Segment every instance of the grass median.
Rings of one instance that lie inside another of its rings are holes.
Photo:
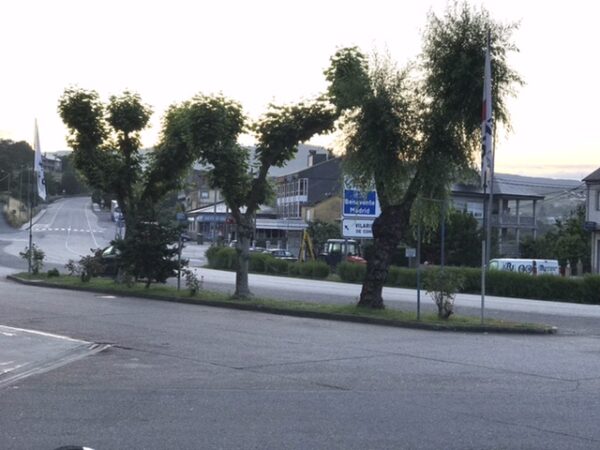
[[[534,334],[556,334],[557,328],[548,325],[505,321],[494,319],[486,319],[482,325],[480,318],[455,315],[446,320],[439,319],[436,314],[422,314],[418,321],[415,313],[392,309],[375,310],[359,307],[353,304],[343,305],[336,305],[308,302],[292,301],[255,297],[248,299],[237,299],[225,294],[201,289],[193,296],[187,288],[179,290],[175,287],[167,285],[152,285],[147,289],[143,283],[123,284],[107,278],[96,278],[84,283],[79,277],[64,275],[49,277],[45,274],[32,275],[24,273],[8,277],[16,281],[32,285],[87,291],[121,296],[138,297],[154,300],[228,308],[291,316],[364,323],[400,327],[445,331],[468,332],[488,332]]]

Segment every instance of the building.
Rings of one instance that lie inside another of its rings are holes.
[[[227,242],[237,238],[233,224],[233,220],[227,209],[220,191],[210,188],[207,168],[197,164],[188,178],[187,183],[188,188],[179,196],[185,204],[188,221],[188,231],[193,238],[211,241],[222,239]],[[300,247],[303,230],[307,228],[307,224],[300,214],[291,210],[282,211],[279,205],[261,205],[256,217],[255,230],[253,240],[254,246],[286,248],[296,253]],[[328,152],[322,147],[301,144],[294,159],[288,161],[284,167],[272,167],[269,171],[269,178],[275,180],[287,173],[292,173],[314,164],[327,160]],[[293,197],[301,203],[308,199],[306,186],[300,182],[295,184]],[[251,159],[255,160],[255,147],[248,147]],[[292,196],[291,189],[288,194]]]
[[[519,247],[524,238],[529,236],[535,239],[537,235],[537,204],[545,197],[533,192],[525,186],[513,184],[505,181],[500,177],[495,177],[492,199],[491,221],[492,231],[497,239],[498,255],[509,257],[520,257]],[[454,208],[458,210],[470,213],[483,225],[484,203],[484,197],[481,187],[477,185],[455,184],[452,188],[451,202]]]
[[[586,220],[585,227],[591,234],[591,272],[594,274],[600,274],[600,168],[583,179],[586,185]]]

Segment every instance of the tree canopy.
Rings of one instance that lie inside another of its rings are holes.
[[[424,36],[423,50],[418,63],[399,70],[387,56],[375,55],[370,60],[356,47],[341,49],[332,57],[325,76],[329,84],[328,95],[342,117],[346,153],[344,168],[357,185],[365,187],[375,185],[383,212],[372,224],[375,250],[369,260],[359,304],[375,308],[383,308],[382,289],[394,249],[401,240],[408,240],[411,233],[411,217],[433,227],[439,222],[439,210],[446,200],[451,182],[473,165],[474,156],[479,148],[483,84],[484,54],[489,29],[494,57],[494,104],[497,112],[496,120],[509,123],[504,99],[521,80],[507,64],[506,55],[516,49],[510,40],[515,25],[502,25],[492,20],[486,11],[473,9],[465,3],[449,6],[443,18],[430,13]]]
[[[334,125],[335,113],[322,102],[302,103],[289,106],[270,105],[269,109],[257,123],[249,124],[238,103],[222,96],[197,95],[193,99],[171,107],[164,120],[161,143],[156,158],[160,161],[163,150],[178,149],[172,153],[182,156],[182,162],[197,160],[209,168],[211,187],[221,190],[235,223],[238,237],[238,267],[236,275],[236,297],[246,297],[251,295],[248,284],[249,243],[254,231],[255,212],[272,194],[271,187],[267,179],[268,169],[273,166],[282,166],[296,154],[299,143],[310,139],[313,135],[327,131]],[[249,151],[238,144],[238,137],[247,128],[257,136],[256,161],[251,161]],[[160,171],[160,164],[155,164],[155,170]],[[164,179],[157,171],[158,179]]]

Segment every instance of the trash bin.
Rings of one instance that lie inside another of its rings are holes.
[[[204,237],[202,233],[198,233],[197,236],[197,244],[201,245],[202,244],[204,243]]]

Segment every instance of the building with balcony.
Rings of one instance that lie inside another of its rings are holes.
[[[505,181],[498,176],[494,181],[494,186],[492,198],[491,221],[492,232],[496,238],[498,255],[509,257],[520,257],[519,251],[520,243],[527,237],[537,238],[537,203],[543,200],[544,196],[538,194],[525,186]],[[485,197],[480,186],[461,184],[455,184],[452,188],[452,203],[454,208],[472,214],[483,226],[484,202],[489,202],[489,193]]]
[[[586,218],[585,227],[591,234],[591,272],[595,274],[600,274],[600,168],[583,179],[586,185]]]

